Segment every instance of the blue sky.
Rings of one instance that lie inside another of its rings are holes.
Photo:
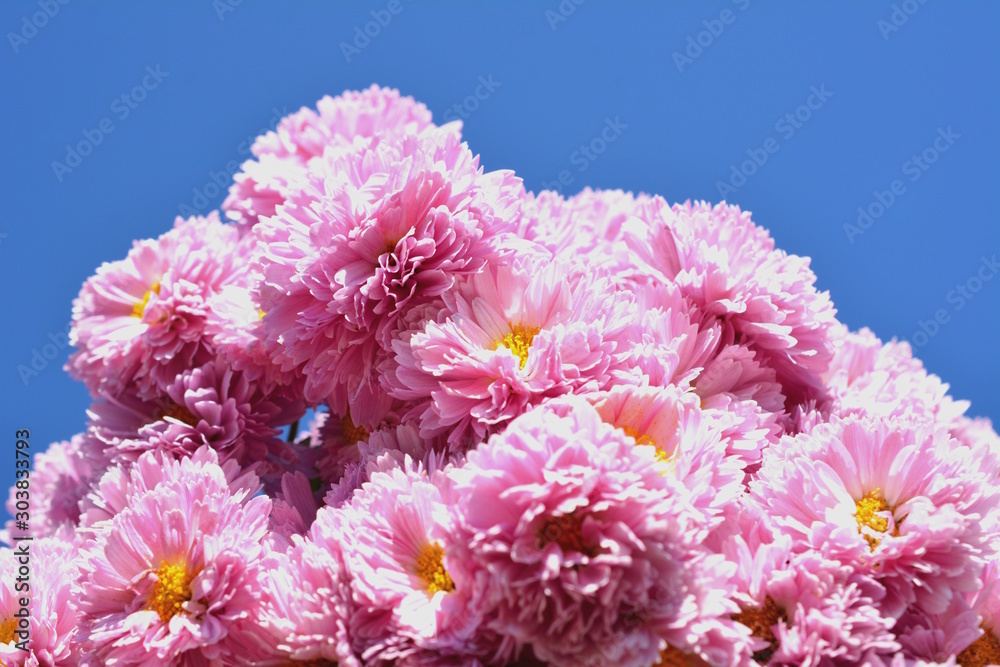
[[[61,370],[72,299],[101,262],[123,258],[134,239],[157,236],[181,213],[206,212],[221,202],[232,171],[247,157],[249,142],[281,116],[328,95],[378,82],[425,101],[438,120],[463,119],[464,135],[487,169],[514,168],[530,190],[556,186],[568,195],[588,186],[660,193],[671,200],[725,199],[749,210],[787,252],[810,256],[822,289],[830,291],[842,320],[854,328],[869,326],[879,337],[909,339],[929,369],[950,382],[955,397],[972,400],[971,414],[1000,419],[1000,352],[995,345],[1000,314],[1000,229],[991,201],[998,183],[1000,44],[995,37],[1000,5],[987,2],[766,2],[755,0],[662,3],[561,0],[485,3],[390,0],[352,3],[234,0],[99,4],[80,0],[5,1],[0,7],[0,63],[4,218],[0,230],[5,312],[0,369],[5,398],[0,416],[11,447],[0,459],[0,487],[13,482],[15,429],[28,428],[35,451],[82,430],[89,396]]]

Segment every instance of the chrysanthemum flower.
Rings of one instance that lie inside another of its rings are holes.
[[[591,392],[609,388],[615,372],[623,364],[626,333],[635,315],[634,305],[622,294],[615,296],[607,279],[592,280],[575,275],[576,268],[558,263],[540,263],[534,259],[484,271],[442,298],[446,305],[436,318],[394,340],[395,364],[388,364],[384,382],[390,395],[416,404],[408,416],[419,417],[422,435],[429,437],[447,433],[448,442],[459,451],[481,441],[533,406],[547,399],[573,392]]]
[[[221,469],[232,496],[242,501],[247,498],[260,494],[263,488],[260,478],[251,470],[242,469],[234,460],[220,461],[217,453],[207,446],[195,451],[189,458],[178,460],[159,452],[147,453],[131,464],[112,466],[104,473],[91,491],[80,503],[81,514],[78,534],[87,540],[91,539],[113,519],[131,505],[134,499],[151,491],[166,480],[184,479],[188,483],[196,483],[204,468],[208,468],[213,474],[216,469]]]
[[[431,114],[423,104],[415,102],[412,97],[402,97],[398,91],[374,85],[364,91],[348,91],[335,98],[327,96],[318,101],[316,111],[306,107],[282,119],[274,130],[259,137],[250,149],[257,159],[245,162],[237,175],[222,208],[244,229],[251,227],[262,217],[273,215],[289,194],[291,181],[305,174],[308,161],[323,154],[326,149],[350,146],[356,138],[386,137],[393,138],[413,135],[431,125]]]
[[[279,436],[281,427],[295,421],[306,409],[301,401],[285,398],[279,391],[267,396],[240,372],[233,371],[220,362],[213,362],[183,373],[167,386],[161,398],[145,401],[133,396],[108,397],[94,404],[88,413],[91,418],[90,432],[107,446],[107,455],[113,463],[131,462],[147,451],[167,452],[175,456],[187,456],[206,444],[218,452],[222,460],[233,459],[243,466],[266,462],[269,458],[288,463],[293,457],[290,448]]]
[[[816,427],[811,433],[784,439],[774,452],[769,450],[751,489],[751,500],[765,512],[767,524],[777,532],[789,535],[798,549],[811,549],[875,577],[888,589],[881,609],[894,618],[910,607],[927,614],[943,614],[954,598],[977,590],[984,562],[996,552],[993,537],[995,522],[988,520],[998,506],[997,467],[995,460],[984,466],[982,457],[949,437],[943,429],[933,430],[900,422],[866,418],[851,418]]]
[[[351,647],[347,633],[347,626],[354,610],[348,585],[348,577],[341,554],[339,537],[328,529],[326,521],[312,526],[307,539],[296,535],[287,551],[270,551],[262,561],[261,578],[262,598],[260,618],[261,633],[270,646],[265,651],[266,658],[261,664],[328,665],[343,667],[360,667],[361,663]]]
[[[588,396],[604,422],[620,429],[639,446],[653,447],[661,474],[671,476],[687,488],[692,502],[703,514],[703,525],[715,530],[725,520],[735,521],[738,510],[738,500],[744,492],[744,461],[738,456],[728,454],[729,442],[723,431],[729,422],[713,411],[705,412],[700,408],[697,396],[683,393],[675,388],[660,388],[619,386],[605,392]]]
[[[263,314],[255,300],[252,277],[248,276],[238,282],[224,287],[208,300],[208,315],[205,326],[205,336],[219,361],[237,371],[267,394],[278,393],[290,397],[302,395],[303,378],[293,369],[284,372],[264,346],[262,322]]]
[[[850,567],[824,557],[818,552],[793,553],[791,539],[781,535],[776,542],[752,547],[739,537],[726,544],[729,557],[739,565],[736,577],[738,589],[735,599],[739,602],[741,610],[736,619],[748,627],[754,634],[753,657],[757,663],[775,666],[823,665],[848,667],[886,664],[900,648],[892,632],[895,620],[881,615],[879,604],[886,594],[884,588],[871,577],[856,572]]]
[[[809,260],[777,251],[767,231],[751,222],[749,214],[736,207],[720,204],[714,207],[704,203],[678,205],[671,208],[659,197],[638,204],[635,215],[624,222],[622,233],[635,280],[676,284],[701,312],[716,318],[733,332],[733,340],[763,355],[767,365],[774,369],[786,396],[795,404],[822,393],[821,375],[833,355],[827,332],[836,319],[827,293],[818,293],[814,286],[815,276],[808,268]]]
[[[155,466],[162,470],[160,483],[140,492],[134,483],[127,507],[109,520],[96,524],[96,537],[81,552],[80,576],[75,594],[79,598],[81,615],[80,633],[87,651],[105,664],[146,665],[156,662],[171,664],[208,664],[211,660],[227,663],[252,659],[260,595],[259,582],[263,543],[271,501],[267,497],[233,493],[223,469],[213,462],[214,454],[206,448],[198,458],[176,461],[147,454],[136,464],[147,468],[147,476],[156,477]]]
[[[394,427],[388,426],[381,428],[356,444],[357,460],[346,464],[339,479],[324,496],[325,503],[332,507],[338,507],[349,500],[377,472],[388,472],[404,464],[407,458],[422,465],[429,474],[443,469],[449,464],[457,464],[461,459],[461,455],[447,452],[443,439],[429,440],[421,436],[415,423],[411,421]]]
[[[959,667],[983,667],[996,664],[1000,656],[1000,646],[991,628],[980,628],[978,616],[965,599],[956,596],[943,613],[930,614],[917,610],[908,610],[896,622],[895,630],[902,649],[900,654],[907,664],[929,661],[934,664],[947,664]]]
[[[700,397],[702,406],[711,410],[715,418],[730,422],[727,427],[730,453],[738,454],[749,467],[759,463],[762,448],[780,433],[779,421],[784,419],[784,398],[774,370],[762,364],[758,355],[745,346],[725,340],[722,328],[693,308],[677,287],[671,284],[638,286],[635,290],[640,316],[627,335],[628,356],[624,369],[618,372],[617,383],[669,387],[674,386],[685,389]]]
[[[982,578],[983,586],[971,599],[968,608],[981,619],[978,629],[975,621],[971,621],[960,604],[955,605],[959,612],[952,617],[961,623],[947,623],[935,634],[936,644],[946,650],[949,654],[958,652],[957,661],[961,666],[996,664],[1000,664],[1000,560],[991,560],[984,569]]]
[[[831,330],[831,338],[835,346],[835,354],[830,366],[824,375],[825,383],[831,396],[830,413],[838,416],[861,415],[910,418],[923,423],[934,423],[948,427],[956,423],[969,406],[968,401],[957,401],[948,395],[948,386],[937,376],[927,372],[920,360],[913,358],[909,344],[894,341],[884,344],[867,328],[853,333],[841,324]]]
[[[6,509],[11,517],[5,528],[6,540],[9,544],[11,535],[17,534],[14,530],[14,518],[17,511],[16,501],[27,498],[29,504],[30,534],[36,538],[52,535],[64,527],[74,528],[78,525],[81,512],[79,503],[97,480],[101,471],[94,470],[82,451],[85,441],[93,436],[80,434],[67,441],[53,443],[47,450],[35,456],[30,473],[30,488],[27,492],[12,485]]]
[[[381,394],[374,368],[384,354],[397,321],[409,310],[432,301],[449,291],[457,277],[481,271],[488,260],[497,258],[512,226],[523,189],[511,172],[482,173],[476,157],[462,144],[455,127],[446,126],[394,141],[374,139],[349,151],[329,155],[311,165],[310,175],[271,218],[264,219],[253,229],[264,250],[259,261],[262,275],[259,298],[264,315],[263,330],[267,348],[285,371],[298,368],[305,376],[305,397],[318,403],[345,389],[353,418],[361,425],[372,425],[380,416],[373,413],[374,398]]]
[[[76,639],[79,616],[77,610],[78,601],[71,593],[77,574],[76,550],[69,539],[73,533],[64,526],[55,536],[23,543],[27,548],[22,552],[17,549],[0,548],[0,663],[12,667],[45,667],[77,664],[81,654]],[[20,602],[26,598],[30,601],[24,621],[19,616],[22,610]]]
[[[679,288],[671,284],[640,286],[633,291],[639,311],[627,336],[628,357],[624,373],[641,375],[637,378],[624,377],[619,380],[626,385],[635,382],[642,385],[690,387],[717,353],[722,337],[721,328],[711,322],[703,323],[704,318],[682,295]]]
[[[481,599],[492,627],[521,645],[530,644],[536,656],[550,665],[599,665],[646,666],[671,653],[693,654],[715,665],[735,665],[746,635],[727,618],[738,610],[728,600],[727,578],[731,572],[721,556],[712,556],[700,546],[706,535],[705,511],[681,484],[666,475],[653,447],[636,447],[636,440],[610,424],[582,397],[569,397],[552,401],[512,421],[507,430],[468,454],[466,464],[449,472],[454,483],[455,553],[449,564],[452,575],[485,582]]]
[[[125,259],[102,265],[94,276],[85,283],[74,303],[71,343],[78,348],[67,363],[67,369],[74,378],[84,382],[93,395],[100,393],[116,396],[135,387],[143,398],[154,398],[181,372],[210,360],[213,355],[203,339],[210,298],[246,270],[246,259],[251,245],[239,242],[236,228],[221,223],[216,214],[203,218],[177,219],[172,230],[154,240],[136,242]]]
[[[637,196],[618,190],[594,190],[588,187],[568,199],[553,191],[543,191],[529,196],[523,207],[524,215],[519,222],[519,235],[539,245],[554,257],[568,262],[584,258],[594,270],[617,276],[633,263],[624,259],[622,231],[625,221],[636,214],[637,209],[652,200],[650,196],[642,194]]]
[[[369,430],[355,423],[349,410],[341,413],[332,409],[316,413],[309,435],[310,448],[317,450],[309,455],[323,482],[335,484],[342,478],[347,468],[386,450],[398,450],[420,461],[434,444],[419,437],[415,428],[401,426],[399,416],[395,410],[390,410],[375,428]]]
[[[369,482],[339,509],[322,509],[310,534],[340,543],[354,605],[348,632],[355,651],[363,657],[366,665],[395,665],[399,660],[413,661],[419,656],[460,657],[472,658],[491,649],[488,635],[478,631],[479,615],[471,600],[477,582],[451,574],[453,559],[450,538],[451,517],[438,486],[419,465],[406,458],[401,466],[371,474]]]

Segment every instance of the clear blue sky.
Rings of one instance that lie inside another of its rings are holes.
[[[101,262],[123,258],[135,238],[157,236],[184,207],[206,211],[220,203],[227,170],[247,157],[247,141],[283,114],[324,96],[380,82],[426,102],[438,120],[465,116],[465,137],[488,169],[513,168],[532,190],[563,177],[567,194],[589,186],[661,193],[671,200],[725,198],[749,210],[788,252],[810,256],[821,288],[830,291],[843,322],[920,343],[916,353],[951,385],[954,396],[972,400],[971,414],[1000,419],[999,280],[978,281],[996,270],[982,263],[1000,253],[1000,227],[991,199],[998,194],[1000,44],[996,39],[1000,5],[988,2],[764,2],[759,0],[639,3],[557,0],[487,3],[398,0],[366,3],[213,0],[100,4],[79,0],[4,1],[0,7],[0,88],[3,215],[0,242],[4,290],[2,434],[9,444],[0,459],[3,498],[13,478],[14,430],[29,427],[35,450],[82,430],[89,398],[61,369],[69,350],[56,346],[71,316],[71,300]],[[619,124],[600,154],[581,152],[610,122]],[[30,367],[34,352],[55,356],[37,374],[22,379],[18,366]],[[67,162],[67,144],[96,143],[90,153]],[[937,315],[933,336],[913,336]],[[859,207],[873,215],[858,226]]]

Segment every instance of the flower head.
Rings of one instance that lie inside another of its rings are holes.
[[[316,110],[305,108],[282,119],[274,130],[257,138],[250,150],[257,159],[245,162],[240,173],[236,175],[223,209],[244,229],[249,229],[262,217],[273,215],[289,194],[295,178],[304,175],[309,160],[321,156],[325,150],[349,147],[357,138],[388,137],[403,137],[417,133],[431,125],[431,114],[423,104],[415,102],[413,98],[401,96],[398,91],[374,85],[363,91],[348,91],[335,98],[327,96],[318,101]]]
[[[30,473],[30,493],[17,494],[20,490],[16,484],[11,487],[6,509],[12,518],[5,528],[7,543],[15,533],[13,517],[17,514],[16,504],[19,499],[28,498],[31,534],[35,538],[52,535],[64,527],[72,530],[79,522],[81,514],[79,504],[103,471],[96,470],[85,456],[84,449],[88,440],[93,440],[92,435],[80,434],[67,441],[54,443],[45,451],[36,455]]]
[[[76,549],[69,540],[72,533],[64,527],[55,535],[31,542],[24,542],[17,550],[0,548],[0,661],[5,665],[39,667],[51,665],[75,665],[81,656],[78,641],[78,598],[72,594],[72,587],[77,575],[78,562]],[[22,621],[23,601],[26,597],[30,600],[27,617]],[[28,555],[28,566],[19,560]],[[30,582],[30,588],[24,590],[23,583]]]
[[[253,229],[265,249],[258,262],[263,277],[258,296],[264,315],[262,327],[265,344],[283,370],[299,369],[305,377],[305,397],[316,403],[345,391],[354,420],[366,426],[378,420],[372,397],[380,392],[375,367],[386,354],[393,329],[408,311],[438,299],[452,288],[457,277],[481,271],[488,260],[499,257],[522,193],[520,181],[507,172],[481,173],[477,159],[461,141],[455,127],[435,128],[394,141],[377,138],[312,163],[309,175],[276,213]]]
[[[716,664],[735,664],[744,636],[727,618],[737,610],[727,600],[727,567],[721,556],[712,556],[700,546],[709,528],[684,487],[662,471],[654,447],[642,447],[622,429],[607,424],[584,398],[569,397],[545,404],[514,420],[504,432],[468,454],[465,465],[451,470],[455,497],[455,554],[452,577],[483,579],[486,587],[480,598],[492,627],[510,636],[518,645],[530,644],[536,656],[552,665],[577,665],[591,656],[601,655],[603,664],[650,665],[669,649],[700,656]]]
[[[829,296],[814,289],[815,276],[808,267],[808,259],[787,255],[776,248],[767,232],[753,223],[738,207],[720,204],[713,207],[705,203],[677,205],[670,209],[660,197],[638,205],[634,216],[625,222],[622,230],[634,280],[676,284],[700,311],[715,318],[731,332],[734,340],[761,354],[767,366],[774,370],[786,396],[795,404],[822,394],[821,373],[827,368],[833,353],[827,330],[836,322]]]
[[[993,481],[998,471],[995,461],[984,467],[981,457],[948,437],[941,429],[920,428],[889,420],[851,418],[816,427],[811,433],[784,439],[776,451],[767,453],[756,480],[751,483],[751,501],[767,511],[766,521],[775,532],[791,536],[797,550],[814,550],[876,578],[888,591],[882,607],[887,615],[897,616],[910,607],[932,615],[945,612],[955,598],[977,590],[985,559],[995,554],[993,515],[1000,497]]]
[[[175,456],[189,456],[205,444],[217,451],[222,460],[234,459],[242,466],[263,464],[262,472],[277,461],[289,462],[293,457],[290,447],[279,436],[281,427],[297,419],[306,409],[301,401],[284,397],[279,389],[269,396],[243,374],[215,361],[182,373],[166,388],[162,397],[146,401],[126,395],[118,399],[109,396],[91,406],[91,433],[107,446],[106,454],[112,463],[131,462],[147,451],[167,452]]]
[[[136,243],[125,259],[102,265],[94,276],[86,282],[74,304],[73,325],[70,336],[72,344],[78,348],[67,364],[67,369],[73,377],[84,382],[92,394],[120,395],[128,389],[137,388],[140,396],[150,398],[159,395],[178,373],[210,360],[213,354],[205,339],[205,328],[209,313],[208,301],[229,283],[239,280],[246,267],[245,259],[252,246],[239,241],[237,229],[221,223],[216,214],[203,218],[177,219],[173,229],[156,239]]]
[[[791,540],[784,535],[771,544],[758,544],[754,550],[740,537],[726,544],[729,557],[740,566],[737,572],[739,612],[736,619],[754,632],[753,657],[756,662],[775,666],[838,665],[881,664],[878,660],[887,660],[901,648],[892,631],[895,620],[882,614],[878,605],[885,596],[885,589],[871,577],[856,572],[850,567],[824,557],[818,552],[793,553]]]
[[[406,458],[402,464],[382,472],[375,472],[350,501],[339,508],[322,509],[312,531],[314,540],[332,533],[339,543],[350,582],[351,596],[356,608],[350,620],[349,632],[355,651],[370,664],[394,664],[394,660],[433,656],[471,657],[489,650],[489,635],[478,632],[479,611],[470,603],[477,583],[452,572],[451,517],[438,484],[418,465]]]
[[[225,473],[208,449],[203,457],[178,461],[147,454],[139,462],[152,478],[133,485],[125,499],[127,506],[108,520],[94,525],[95,537],[81,552],[80,576],[76,595],[80,601],[82,639],[88,650],[104,662],[139,666],[150,662],[245,657],[253,654],[255,643],[252,627],[258,612],[260,596],[258,580],[270,500],[262,496],[247,499],[244,493],[234,494]]]
[[[415,403],[408,416],[419,417],[422,436],[447,435],[450,444],[460,450],[483,440],[534,405],[563,394],[598,391],[610,387],[614,372],[623,366],[626,333],[634,315],[634,306],[626,298],[615,298],[606,279],[590,280],[580,276],[575,267],[532,259],[484,271],[462,284],[457,290],[444,296],[445,306],[434,319],[428,319],[393,342],[395,364],[388,364],[384,382],[391,396]]]

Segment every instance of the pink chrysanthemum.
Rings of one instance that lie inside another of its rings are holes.
[[[927,614],[942,614],[957,597],[977,590],[984,562],[995,553],[993,520],[1000,497],[995,480],[1000,471],[994,458],[986,466],[979,455],[950,438],[942,429],[932,430],[899,422],[865,418],[852,418],[817,427],[810,433],[784,439],[776,450],[766,452],[764,463],[751,487],[751,501],[767,513],[765,520],[774,531],[791,536],[798,550],[811,549],[875,577],[888,589],[881,608],[888,615],[897,617],[909,607]]]
[[[152,490],[166,480],[176,479],[181,475],[191,476],[200,473],[201,468],[221,469],[233,496],[240,499],[248,498],[260,493],[263,487],[259,478],[252,470],[244,470],[233,460],[219,462],[218,453],[208,447],[202,447],[187,459],[182,460],[183,464],[170,456],[155,452],[147,453],[131,464],[112,466],[101,477],[92,490],[80,503],[81,513],[79,535],[89,541],[114,518],[130,506],[134,499]]]
[[[384,449],[398,449],[396,441],[385,442],[387,434],[395,435],[396,427],[400,425],[400,419],[395,411],[388,412],[372,431],[354,423],[350,411],[342,413],[331,410],[316,413],[309,435],[310,447],[318,451],[310,457],[315,460],[315,467],[324,482],[336,484],[343,476],[347,468],[357,464],[364,458]],[[415,433],[411,436],[408,427],[402,437],[404,441],[401,450],[418,460],[422,459],[424,451],[430,449],[431,443],[425,444]],[[370,446],[367,442],[371,437],[375,442]]]
[[[72,532],[64,528],[57,535],[38,540],[15,543],[15,549],[0,548],[0,664],[12,667],[48,667],[77,664],[81,654],[76,639],[78,622],[77,601],[71,593],[77,574],[76,550],[67,539]],[[26,619],[21,621],[22,599],[29,600]]]
[[[627,337],[627,373],[639,373],[638,385],[689,387],[713,357],[718,349],[722,334],[720,327],[711,323],[702,324],[703,317],[682,295],[679,289],[670,283],[656,286],[641,286],[634,290],[638,312]],[[629,384],[636,380],[624,376],[620,381]]]
[[[964,599],[955,597],[944,612],[937,614],[929,614],[916,610],[907,611],[896,622],[895,630],[902,648],[901,654],[907,662],[932,661],[935,665],[939,662],[964,667],[983,667],[1000,663],[1000,644],[991,628],[980,629],[977,612]]]
[[[479,631],[479,612],[471,603],[477,582],[450,573],[454,560],[450,538],[451,517],[440,490],[424,470],[407,458],[400,466],[371,474],[370,479],[343,507],[322,509],[312,529],[313,538],[339,542],[348,575],[355,609],[348,623],[352,646],[368,665],[413,664],[430,656],[470,658],[490,650],[490,636]]]
[[[821,375],[833,355],[827,332],[836,320],[828,294],[817,292],[814,286],[815,276],[808,267],[809,260],[777,251],[770,236],[737,207],[721,204],[713,207],[703,202],[669,208],[660,197],[638,204],[635,216],[625,221],[622,233],[629,256],[627,261],[636,279],[676,284],[700,311],[717,319],[733,332],[734,340],[763,355],[767,365],[774,369],[787,397],[795,404],[822,393]]]
[[[742,608],[736,619],[752,630],[755,640],[752,648],[755,662],[775,667],[784,666],[823,665],[848,667],[887,664],[900,647],[892,632],[894,619],[883,616],[878,606],[885,595],[885,589],[870,577],[853,571],[851,567],[825,558],[817,552],[792,553],[792,539],[781,535],[776,542],[751,548],[746,541],[736,538],[726,546],[730,557],[738,566],[736,599]]]
[[[636,214],[638,208],[649,203],[652,198],[644,193],[637,196],[618,190],[594,190],[588,187],[572,197],[564,198],[556,192],[546,191],[530,195],[524,206],[524,216],[519,222],[519,231],[522,237],[541,246],[554,257],[571,261],[584,258],[593,269],[614,276],[626,273],[632,262],[624,259],[622,231],[625,221]]]
[[[263,331],[267,347],[284,370],[301,369],[305,376],[305,397],[316,403],[345,390],[353,418],[366,427],[378,420],[372,406],[380,391],[375,373],[376,362],[384,356],[395,324],[407,311],[438,298],[451,289],[457,277],[478,272],[501,252],[500,244],[508,235],[524,188],[510,172],[481,173],[477,159],[461,141],[455,128],[448,126],[395,141],[375,140],[313,162],[309,176],[273,217],[262,220],[253,230],[262,244],[260,302],[264,312]]]
[[[448,440],[458,451],[476,444],[543,400],[569,393],[592,392],[608,388],[617,369],[624,364],[626,336],[636,308],[624,294],[614,295],[607,279],[591,280],[579,275],[574,267],[530,260],[484,271],[444,297],[445,307],[435,318],[394,340],[395,364],[388,364],[384,382],[391,395],[416,404],[408,416],[420,418],[421,434],[430,437],[447,433]]]
[[[252,659],[260,595],[258,579],[261,567],[262,547],[271,500],[262,496],[247,499],[245,493],[233,494],[223,469],[214,462],[214,454],[205,448],[205,455],[180,461],[148,454],[137,465],[164,470],[160,482],[144,491],[133,490],[126,507],[113,518],[97,525],[96,537],[81,552],[80,578],[75,593],[80,601],[81,620],[80,633],[87,651],[104,664],[147,665],[157,661],[172,664],[203,664]]]
[[[830,412],[838,416],[857,415],[911,418],[923,423],[935,423],[949,427],[960,418],[969,406],[968,401],[955,401],[948,393],[948,385],[942,382],[938,376],[928,373],[918,359],[913,358],[909,344],[895,341],[884,344],[868,329],[850,333],[846,326],[839,325],[831,330],[831,339],[835,345],[835,356],[824,377],[831,396]]]
[[[283,371],[275,362],[263,343],[262,312],[255,300],[250,276],[236,283],[225,286],[208,300],[208,315],[205,326],[205,334],[218,360],[235,370],[240,371],[246,379],[257,385],[262,392],[270,394],[278,392],[290,396],[301,396],[303,379],[295,370]]]
[[[265,651],[267,657],[261,664],[282,664],[327,665],[343,667],[360,667],[361,663],[351,647],[347,633],[347,626],[354,610],[348,585],[348,577],[341,554],[339,537],[329,531],[327,522],[320,522],[311,529],[307,538],[294,537],[287,551],[272,551],[264,557],[261,573],[262,600],[260,618],[262,639],[271,645]]]
[[[136,242],[125,259],[102,265],[94,276],[86,282],[74,304],[73,327],[70,336],[72,344],[78,348],[67,363],[67,369],[74,378],[84,382],[95,397],[99,393],[117,396],[136,385],[142,398],[154,398],[181,372],[213,358],[212,351],[206,347],[204,337],[209,299],[245,271],[250,245],[239,241],[237,229],[219,221],[216,213],[205,218],[177,219],[172,230],[154,240]]]
[[[687,488],[692,502],[703,515],[703,525],[715,530],[727,518],[732,525],[738,512],[738,501],[744,491],[744,462],[741,457],[728,454],[729,440],[723,432],[728,423],[723,414],[701,410],[697,396],[682,393],[675,388],[614,387],[608,392],[589,396],[603,421],[620,429],[639,446],[649,446],[655,448],[655,457],[661,474],[671,476]]]
[[[327,148],[343,148],[351,145],[356,138],[386,137],[391,138],[414,135],[431,125],[431,115],[425,106],[409,97],[402,97],[398,91],[373,85],[363,92],[348,91],[335,98],[327,96],[318,101],[316,111],[306,107],[282,119],[274,130],[259,137],[250,149],[258,161],[250,160],[243,164],[241,173],[236,175],[228,197],[221,207],[244,229],[251,227],[262,217],[273,215],[289,194],[292,180],[305,175],[308,160],[322,155]]]
[[[289,462],[293,457],[290,448],[279,436],[281,427],[295,421],[306,409],[300,401],[283,397],[280,392],[267,396],[240,372],[235,372],[218,361],[184,372],[165,388],[162,398],[146,401],[133,396],[109,397],[94,404],[88,413],[91,418],[90,432],[107,446],[106,454],[112,463],[131,463],[146,451],[162,451],[177,456],[187,456],[206,444],[218,452],[222,460],[233,459],[243,466],[266,464],[267,460]]]
[[[663,655],[695,654],[715,665],[735,665],[747,636],[727,618],[738,610],[729,601],[726,580],[731,572],[723,559],[700,548],[707,533],[704,508],[693,506],[694,498],[657,463],[654,447],[639,447],[624,431],[603,422],[599,413],[582,397],[568,397],[550,402],[514,420],[504,433],[468,454],[466,465],[449,472],[454,483],[455,555],[449,564],[454,576],[485,582],[480,600],[491,626],[519,645],[530,644],[537,657],[553,666],[589,664],[647,667]]]
[[[329,507],[338,507],[348,500],[377,472],[387,472],[404,464],[407,457],[423,465],[424,470],[430,473],[441,470],[450,463],[458,463],[460,455],[447,453],[443,442],[439,440],[429,440],[421,437],[415,423],[411,421],[394,427],[387,426],[371,433],[367,439],[358,442],[356,446],[357,460],[346,464],[338,482],[332,486],[323,499]]]
[[[18,479],[29,479],[29,490],[18,489],[15,483],[11,488],[6,510],[11,517],[5,528],[6,540],[10,544],[10,537],[16,534],[14,520],[17,513],[16,502],[27,498],[30,521],[30,534],[36,538],[52,535],[62,527],[74,528],[78,525],[81,513],[79,504],[102,472],[93,469],[83,451],[85,441],[93,437],[85,434],[80,434],[67,441],[54,443],[45,451],[35,456],[30,472],[25,468],[19,468]]]

